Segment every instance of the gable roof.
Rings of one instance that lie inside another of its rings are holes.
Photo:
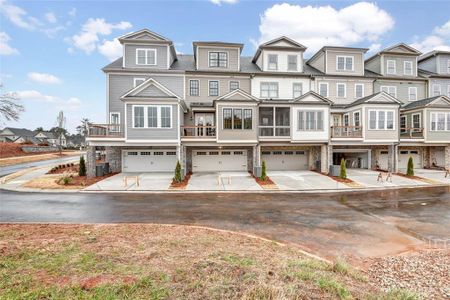
[[[140,30],[126,34],[118,38],[121,43],[122,43],[127,40],[136,40],[143,41],[138,39],[141,37],[146,36],[153,38],[149,41],[156,42],[154,41],[167,42],[171,42],[170,40],[165,37],[154,32],[149,30],[145,28]]]
[[[260,45],[259,46],[252,60],[254,62],[256,62],[262,51],[262,49],[286,50],[304,51],[308,48],[303,45],[297,42],[296,41],[285,36],[280,36],[282,37],[279,37],[264,43]],[[284,43],[288,44],[287,46],[281,45],[276,45],[283,41]]]
[[[166,98],[181,99],[181,97],[180,97],[171,91],[163,85],[154,79],[150,78],[145,81],[139,85],[133,88],[120,97],[120,99],[124,100],[128,98],[147,98],[151,97],[158,98]],[[160,94],[150,95],[138,95],[140,94],[144,91],[150,87],[154,87],[156,90],[160,92]]]
[[[424,54],[419,57],[418,62],[424,61],[435,56],[440,55],[450,55],[450,51],[437,50],[433,50],[433,51],[428,52]]]
[[[316,52],[313,56],[308,59],[308,63],[311,62],[317,58],[321,53],[326,51],[327,50],[340,50],[355,51],[359,51],[363,53],[365,53],[370,49],[366,48],[349,47],[333,46],[324,46]]]
[[[384,104],[391,105],[389,104],[401,106],[402,102],[397,99],[389,94],[383,91],[382,91],[359,99],[345,106],[346,108],[356,106],[362,104]],[[381,101],[380,98],[384,98],[386,100]]]
[[[259,102],[259,99],[244,91],[240,89],[235,89],[237,90],[230,91],[230,92],[226,94],[221,96],[214,100],[215,101],[229,100],[232,101],[232,100],[245,101]],[[240,96],[244,99],[231,99],[234,97],[238,95]]]
[[[38,131],[40,132],[36,132],[35,135],[36,136],[41,133],[44,134],[47,139],[54,139],[56,138],[56,134],[52,133],[54,132],[48,131]]]
[[[322,96],[319,94],[313,91],[310,91],[294,99],[294,103],[296,102],[304,104],[322,104],[329,105],[333,104],[333,102],[327,98]],[[312,97],[317,100],[312,101],[307,99],[311,97]]]
[[[401,42],[389,47],[382,50],[376,53],[370,57],[365,60],[365,62],[371,61],[372,60],[376,57],[387,53],[391,54],[408,55],[418,56],[422,54],[421,52],[414,48],[406,44]],[[401,51],[395,51],[396,48],[403,48],[409,52]]]
[[[34,131],[29,130],[25,128],[20,128],[6,127],[1,131],[7,130],[11,131],[15,136],[26,137],[34,137],[35,133]]]
[[[404,110],[409,110],[413,109],[422,108],[430,106],[439,102],[442,102],[447,103],[449,109],[450,107],[450,98],[446,96],[442,95],[440,96],[436,96],[420,100],[415,101],[408,104],[401,108]]]

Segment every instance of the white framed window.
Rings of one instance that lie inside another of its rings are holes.
[[[409,87],[408,89],[409,101],[416,101],[417,99],[417,87]]]
[[[223,129],[244,130],[251,130],[253,126],[252,125],[253,121],[252,116],[252,109],[232,108],[223,108],[223,114],[222,119]]]
[[[430,129],[432,131],[450,131],[450,113],[440,112],[431,112]]]
[[[115,132],[119,132],[120,130],[120,113],[118,112],[110,112],[109,124],[112,125],[118,125],[116,126],[112,126],[110,127],[110,131]]]
[[[396,74],[396,61],[394,60],[387,60],[387,74]]]
[[[230,91],[233,91],[239,89],[239,81],[230,81],[229,86]]]
[[[278,55],[276,54],[268,54],[268,70],[277,70],[278,68]]]
[[[441,85],[439,84],[433,84],[433,96],[437,96],[441,95]]]
[[[299,110],[297,114],[297,122],[298,120],[297,129],[299,131],[320,131],[324,130],[324,111],[318,110]]]
[[[412,61],[404,61],[404,75],[413,75],[413,65]]]
[[[358,99],[364,97],[364,84],[355,84],[355,98]]]
[[[401,133],[405,133],[407,132],[406,125],[406,117],[407,116],[403,115],[401,116],[400,117],[400,131]]]
[[[146,105],[132,105],[132,118],[133,122],[132,127],[135,128],[172,128],[172,106]]]
[[[296,71],[298,70],[297,61],[297,55],[289,55],[287,56],[288,62],[288,71]]]
[[[302,94],[302,83],[293,83],[293,99],[294,99],[301,96]]]
[[[419,113],[414,113],[416,114],[412,114],[411,125],[411,127],[417,129],[421,128],[421,114]]]
[[[224,68],[226,68],[228,64],[228,53],[226,52],[209,52],[209,67]]]
[[[134,78],[133,81],[133,87],[135,87],[143,83],[146,79],[144,78]]]
[[[369,110],[369,129],[372,130],[394,130],[395,128],[395,111],[393,110]]]
[[[328,97],[328,83],[319,83],[319,94],[324,97]]]
[[[200,84],[199,80],[189,80],[189,95],[192,96],[199,96],[199,88]]]
[[[343,115],[343,126],[344,126],[348,127],[350,123],[349,122],[349,114],[347,113]]]
[[[337,56],[336,59],[336,70],[341,71],[353,71],[354,69],[354,57],[352,56]]]
[[[156,49],[137,48],[136,51],[136,65],[156,65],[156,61],[157,55]]]
[[[219,81],[209,81],[208,84],[208,95],[211,96],[219,96]]]
[[[346,98],[346,84],[344,83],[337,83],[336,86],[336,94],[338,98]]]
[[[278,98],[278,82],[261,82],[260,87],[260,97],[268,99],[269,98]]]
[[[397,87],[395,86],[381,86],[380,89],[380,91],[383,91],[396,98],[397,96]]]
[[[353,126],[357,127],[361,126],[360,113],[359,111],[355,111],[357,112],[353,112]],[[360,128],[354,128],[357,130]]]

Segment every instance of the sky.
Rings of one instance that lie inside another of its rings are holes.
[[[1,122],[0,128],[6,126],[34,129],[38,127],[50,128],[55,126],[58,112],[62,110],[66,117],[66,128],[73,133],[83,117],[97,123],[106,123],[106,76],[100,69],[120,56],[122,52],[118,37],[133,31],[147,28],[172,40],[178,53],[192,54],[192,41],[214,41],[239,42],[244,44],[243,56],[253,56],[258,44],[283,35],[289,37],[308,47],[304,57],[311,57],[322,45],[365,47],[370,49],[368,55],[400,42],[404,42],[424,52],[435,49],[450,50],[450,1],[388,1],[368,2],[346,1],[254,1],[232,0],[176,1],[12,1],[0,0],[0,78],[2,94],[14,94],[25,108],[19,121]]]

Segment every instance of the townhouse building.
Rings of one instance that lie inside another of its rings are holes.
[[[426,62],[448,57],[448,53],[437,53],[427,56],[404,44],[399,44],[381,51],[365,60],[366,48],[358,48],[325,46],[307,60],[303,55],[307,47],[285,36],[261,44],[253,57],[242,56],[243,44],[217,41],[193,41],[193,55],[177,54],[172,41],[145,28],[118,38],[123,46],[123,56],[102,69],[106,75],[107,123],[90,126],[88,140],[88,175],[93,176],[95,169],[95,150],[105,150],[106,160],[114,172],[172,172],[179,160],[184,172],[248,171],[259,176],[263,160],[269,170],[315,170],[326,173],[332,164],[339,164],[344,157],[349,168],[365,168],[395,171],[404,167],[406,157],[413,156],[418,167],[444,167],[450,165],[450,99],[445,95],[430,95],[429,86],[439,80],[443,87],[450,76],[442,73],[441,63]]]

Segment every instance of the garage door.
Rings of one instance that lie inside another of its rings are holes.
[[[123,172],[174,172],[177,161],[177,154],[175,150],[128,150],[123,152]]]
[[[378,166],[381,170],[388,171],[388,153],[390,153],[386,150],[382,150],[379,152],[378,159]]]
[[[193,172],[208,172],[231,171],[247,171],[247,150],[203,150],[201,151],[193,151],[193,158],[192,160]]]
[[[308,151],[262,151],[261,160],[266,162],[266,167],[268,171],[296,170],[309,170],[308,161]]]
[[[408,163],[409,157],[413,157],[414,168],[422,168],[422,161],[420,153],[418,150],[400,150],[399,155],[399,168],[402,169],[407,169],[407,165]]]
[[[435,149],[434,152],[434,156],[432,162],[435,166],[441,167],[445,167],[445,150],[443,149]]]

